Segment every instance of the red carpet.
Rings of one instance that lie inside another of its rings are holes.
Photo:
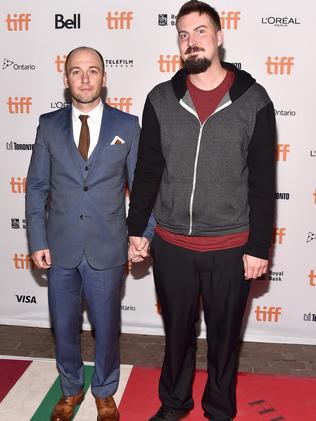
[[[311,421],[316,420],[316,401],[315,397],[316,387],[316,379],[308,378],[246,374],[239,374],[237,391],[238,409],[237,421],[279,421],[283,420],[294,421]],[[120,406],[121,419],[131,421],[145,421],[156,411],[160,404],[157,394],[160,369],[134,367],[128,381]],[[194,385],[194,394],[195,408],[185,420],[190,421],[200,421],[204,419],[200,403],[206,379],[206,373],[198,370]]]
[[[0,359],[0,403],[10,390],[19,379],[31,363],[31,361],[13,360],[8,360]]]

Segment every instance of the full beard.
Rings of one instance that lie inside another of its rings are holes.
[[[187,70],[189,74],[197,74],[205,72],[211,65],[212,64],[211,60],[205,57],[201,58],[196,58],[193,56],[194,57],[190,57],[184,62],[184,66]]]

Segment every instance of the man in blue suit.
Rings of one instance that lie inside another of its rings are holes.
[[[56,343],[56,357],[63,395],[51,414],[51,421],[67,421],[72,419],[76,405],[80,404],[84,398],[83,386],[84,382],[83,364],[80,352],[80,330],[82,314],[82,295],[86,300],[90,320],[95,331],[95,367],[91,388],[98,410],[98,421],[117,421],[119,416],[113,397],[119,382],[120,291],[127,257],[127,237],[125,207],[125,192],[126,180],[131,189],[137,152],[139,133],[138,118],[110,107],[101,101],[101,92],[106,80],[103,58],[98,51],[87,47],[79,47],[69,53],[65,66],[64,82],[72,97],[72,105],[57,111],[45,114],[40,117],[34,149],[27,177],[26,210],[29,244],[33,259],[38,268],[48,270],[48,285],[49,307]],[[152,233],[150,226],[139,243],[139,249],[146,255]]]

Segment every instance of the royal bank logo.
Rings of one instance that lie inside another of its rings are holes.
[[[19,143],[12,141],[8,141],[10,142],[6,142],[6,150],[11,151],[32,151],[34,147],[34,144],[32,143]]]
[[[133,59],[123,58],[112,58],[110,59],[105,59],[104,61],[105,67],[110,68],[114,68],[112,67],[119,68],[126,68],[130,67],[130,68],[134,66],[134,61]]]
[[[270,270],[269,272],[268,279],[269,281],[278,282],[282,282],[283,280],[284,275],[284,271],[274,271]]]
[[[174,14],[168,14],[162,13],[164,14],[158,14],[158,26],[170,26],[168,25],[174,26],[176,23],[176,15]]]
[[[271,16],[267,17],[262,17],[261,19],[261,23],[265,25],[269,25],[269,26],[286,28],[292,25],[300,25],[301,23],[299,18],[297,17],[284,17]]]
[[[277,192],[276,194],[275,192],[275,199],[278,200],[290,200],[290,193]]]
[[[296,116],[296,111],[294,110],[282,110],[284,109],[279,110],[275,109],[275,116],[278,117],[292,117]]]
[[[316,233],[310,232],[308,232],[306,242],[309,243],[315,240],[316,240]]]
[[[15,230],[20,229],[26,229],[26,219],[24,218],[11,218],[11,228]]]
[[[15,62],[10,59],[4,58],[3,61],[2,70],[7,70],[7,69],[11,70],[20,71],[32,71],[36,69],[36,66],[33,64],[20,64]]]

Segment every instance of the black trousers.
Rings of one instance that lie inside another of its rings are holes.
[[[250,282],[244,279],[243,257],[244,247],[238,247],[219,251],[197,252],[173,245],[155,235],[151,245],[154,262],[154,276],[157,293],[161,308],[166,337],[165,355],[159,385],[159,397],[163,404],[174,409],[193,409],[192,386],[195,369],[196,337],[195,325],[199,318],[200,298],[202,297],[207,334],[208,351],[207,360],[208,377],[202,400],[202,405],[206,417],[217,421],[235,417],[236,413],[236,381],[239,337],[242,319],[248,296]]]

